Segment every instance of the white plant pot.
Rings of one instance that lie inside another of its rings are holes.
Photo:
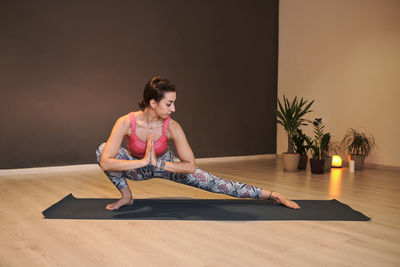
[[[283,167],[284,171],[298,171],[298,166],[299,162],[300,154],[296,153],[284,153],[282,154],[283,160]]]

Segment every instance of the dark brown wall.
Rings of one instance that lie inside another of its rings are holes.
[[[180,122],[185,131],[196,157],[227,156],[276,153],[276,119],[273,111],[276,103],[277,75],[278,1],[252,0],[234,1],[228,0],[192,1],[176,0],[110,1],[101,0],[91,1],[10,1],[3,1],[0,10],[0,79],[1,100],[0,114],[0,168],[12,168],[74,164],[95,163],[95,148],[107,138],[117,117],[137,109],[145,82],[156,74],[169,78],[177,85],[177,112],[172,117]]]

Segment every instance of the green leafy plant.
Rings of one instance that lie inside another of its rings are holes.
[[[283,126],[288,135],[288,148],[287,153],[294,153],[294,147],[293,138],[297,131],[301,126],[305,126],[309,121],[302,117],[313,110],[310,110],[312,104],[313,104],[314,100],[307,104],[307,101],[302,98],[299,102],[296,96],[291,103],[283,94],[283,100],[284,106],[278,98],[278,108],[276,113],[277,115],[277,122]]]
[[[322,118],[315,118],[313,122],[314,134],[314,138],[313,143],[311,147],[313,152],[313,158],[318,158],[320,161],[322,158],[322,143],[323,137],[325,140],[329,137],[324,137],[324,132],[323,131],[325,126],[322,121]]]
[[[349,129],[348,129],[341,143],[342,146],[347,150],[349,154],[363,155],[367,156],[376,145],[374,137],[372,135],[368,135],[362,132],[360,132],[352,128],[351,128]]]
[[[324,133],[321,139],[321,157],[328,157],[331,145],[331,134],[329,133]]]
[[[295,152],[300,154],[301,155],[307,155],[308,152],[312,145],[312,141],[310,137],[303,133],[301,129],[297,129],[296,133],[293,137],[294,148]]]

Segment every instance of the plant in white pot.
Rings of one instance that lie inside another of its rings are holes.
[[[355,170],[363,170],[364,164],[365,159],[375,146],[376,146],[374,137],[372,135],[368,135],[362,132],[356,130],[350,127],[347,131],[341,143],[341,144],[348,152],[349,156],[349,160],[355,160]]]
[[[301,98],[300,102],[296,97],[290,102],[283,94],[283,100],[284,106],[278,98],[277,121],[278,123],[283,126],[288,136],[288,149],[286,153],[283,153],[283,166],[284,170],[289,171],[297,171],[300,157],[299,153],[295,153],[294,147],[293,138],[297,131],[301,126],[306,126],[308,121],[303,117],[308,113],[313,111],[310,110],[312,103],[313,105],[314,100],[307,104],[308,101]]]

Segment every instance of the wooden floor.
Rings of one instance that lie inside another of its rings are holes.
[[[325,175],[312,175],[309,171],[286,173],[282,171],[279,159],[257,159],[227,162],[198,163],[200,167],[224,178],[237,180],[281,192],[293,199],[319,199],[324,200],[336,198],[373,219],[368,222],[309,221],[258,221],[236,222],[200,221],[116,221],[86,220],[45,220],[40,212],[71,192],[77,197],[89,197],[102,198],[119,197],[119,193],[100,170],[86,170],[39,174],[7,175],[0,176],[0,266],[219,266],[400,266],[400,172],[395,170],[367,169],[352,174],[346,169],[337,169]],[[214,194],[191,187],[160,179],[153,179],[143,182],[129,182],[136,198],[169,197],[204,198],[231,198],[223,195]]]

